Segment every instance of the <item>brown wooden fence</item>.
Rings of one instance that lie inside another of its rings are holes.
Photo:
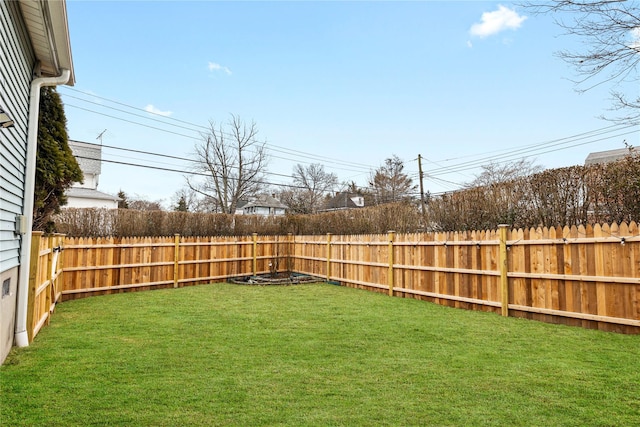
[[[287,270],[287,237],[253,236],[230,237],[185,237],[178,235],[170,237],[106,238],[66,238],[64,247],[65,263],[63,283],[63,301],[93,295],[122,292],[129,290],[146,290],[154,288],[173,288],[228,280],[235,277],[263,274]]]
[[[27,334],[30,343],[43,326],[49,324],[50,317],[54,310],[56,303],[62,298],[62,287],[60,283],[60,277],[63,271],[61,252],[65,236],[58,234],[45,237],[42,232],[33,232],[31,248],[29,276],[27,323]]]
[[[526,230],[501,230],[466,232],[374,235],[364,236],[295,236],[293,270],[324,277],[328,280],[349,286],[406,297],[418,298],[453,307],[497,312],[506,315],[626,333],[640,333],[640,233],[636,223],[590,227],[541,228]]]
[[[636,223],[631,224],[514,230],[502,226],[499,230],[443,233],[301,236],[183,237],[178,235],[164,238],[51,238],[38,240],[38,266],[32,266],[34,281],[34,326],[46,321],[43,307],[54,304],[61,294],[63,300],[108,293],[184,286],[223,281],[236,277],[279,272],[293,272],[315,276],[343,285],[404,297],[422,299],[453,307],[488,311],[549,322],[628,333],[640,333],[640,232]],[[47,248],[62,247],[64,265],[62,278],[46,278],[39,270],[50,271],[56,252]]]

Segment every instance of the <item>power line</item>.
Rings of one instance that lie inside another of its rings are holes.
[[[129,120],[123,118],[92,110],[72,104],[65,104],[65,105],[82,110],[107,117],[138,125],[160,131],[195,140],[201,141],[203,137],[195,137],[149,125]],[[324,156],[309,155],[305,155],[304,152],[299,152],[298,158],[294,159],[270,154],[269,156],[274,158],[301,163],[305,163],[310,164],[310,162],[301,161],[299,157],[305,157],[314,160]],[[332,169],[343,170],[351,172],[361,172],[356,170],[344,168],[336,166],[331,166]],[[335,163],[349,166],[350,162],[343,162],[336,160],[330,160]],[[264,143],[270,150],[274,150],[272,145]],[[288,153],[285,151],[275,149],[275,151],[280,151],[286,154]],[[233,136],[229,133],[222,133],[227,136]],[[253,141],[261,144],[263,143],[259,141]]]
[[[76,141],[85,144],[99,146],[105,148],[135,153],[178,160],[185,161],[198,164],[204,164],[204,162],[199,160],[171,155],[152,152],[108,145],[101,145],[93,143],[81,141]],[[287,178],[291,179],[292,175],[288,175],[271,172],[266,171],[265,174],[275,176]],[[134,159],[137,160],[144,160],[142,159]]]
[[[545,154],[630,134],[637,131],[631,131],[602,138],[574,144],[578,141],[612,133],[638,126],[638,122],[627,125],[613,125],[565,137],[544,142],[526,145],[515,149],[496,150],[442,160],[441,162],[446,162],[468,158],[476,159],[445,166],[430,160],[424,159],[439,167],[425,174],[425,178],[434,181],[445,181],[452,185],[464,186],[450,181],[438,179],[437,175],[456,173],[476,168],[490,162],[504,163],[519,158],[526,158],[541,154]],[[92,113],[156,130],[195,140],[202,140],[202,133],[194,128],[210,131],[211,128],[171,117],[129,105],[124,103],[64,86],[64,90],[72,91],[99,99],[134,110],[161,117],[163,120],[146,117],[146,116],[67,94],[65,96],[144,119],[179,128],[192,132],[200,132],[200,136],[196,137],[104,113],[71,104],[66,105]],[[269,143],[253,140],[276,152],[294,155],[295,159],[269,154],[272,158],[301,163],[301,157],[316,161],[323,160],[331,162],[328,168],[356,172],[360,175],[375,169],[371,166],[355,162],[350,162],[325,156],[321,156],[298,150],[294,150]],[[110,146],[111,148],[131,151],[149,155],[155,155],[193,162],[195,160],[183,158]],[[288,175],[267,172],[267,174],[276,176],[289,177]],[[219,130],[220,134],[228,137],[233,135]],[[169,120],[190,126],[189,127],[167,122]],[[356,168],[360,170],[337,167],[336,164],[352,168]],[[493,153],[503,153],[495,156],[488,156]],[[413,159],[406,162],[418,161]],[[552,147],[558,147],[553,149],[547,150]]]
[[[162,120],[150,118],[143,115],[137,114],[105,105],[68,94],[64,95],[78,100],[100,106],[100,107],[110,109],[128,114],[148,120],[150,120],[196,132],[201,132],[191,128],[166,122],[167,119],[171,120],[208,131],[211,131],[211,127],[201,125],[177,119],[160,114],[106,98],[91,94],[75,89],[65,87],[65,89],[80,93],[120,105],[135,110],[162,117]],[[353,167],[370,170],[373,166],[360,163],[347,161],[330,157],[288,148],[273,144],[254,140],[253,142],[263,143],[272,150],[281,153],[294,155],[316,160],[322,159],[345,166]],[[202,136],[196,138],[191,136],[180,134],[170,131],[117,117],[71,104],[64,104],[96,114],[116,119],[162,131],[171,133],[193,139],[202,139]],[[232,134],[219,130],[218,132],[223,135],[229,137],[233,137]],[[295,161],[294,159],[273,156],[284,160]]]
[[[637,130],[625,132],[603,138],[595,139],[545,151],[539,151],[553,146],[569,144],[579,140],[585,139],[585,137],[578,138],[560,143],[552,144],[542,144],[538,149],[514,150],[498,156],[491,157],[487,157],[473,161],[464,162],[446,167],[435,169],[430,172],[430,176],[439,175],[473,169],[487,163],[489,161],[502,160],[496,163],[502,163],[519,158],[526,158],[542,154],[546,154],[567,149],[590,144],[601,141],[620,137],[637,132]],[[623,130],[635,125],[629,125],[613,131]]]
[[[122,162],[113,160],[101,159],[101,162],[116,164],[162,171],[167,172],[171,172],[197,176],[211,177],[212,175],[206,173],[177,169],[146,165],[128,162]],[[299,189],[306,189],[306,187],[289,184],[277,183],[259,180],[253,181],[254,182],[260,184]],[[96,160],[95,158],[82,156],[74,156],[79,159]],[[226,177],[228,179],[237,181],[239,178],[231,177]]]
[[[76,105],[65,103],[65,106],[73,107],[74,108],[93,113],[118,120],[137,125],[160,131],[191,139],[200,140],[201,138],[191,136],[168,130],[134,121],[104,113],[99,112],[82,107]]]
[[[622,124],[614,124],[605,127],[593,130],[580,133],[573,135],[544,142],[540,143],[535,143],[522,146],[518,147],[516,150],[526,149],[553,143],[561,141],[567,139],[571,139],[576,138],[581,136],[585,136],[594,133],[599,133],[606,130],[611,129],[622,126]],[[501,150],[484,151],[486,152],[465,155],[447,159],[440,160],[437,162],[445,162],[467,158],[473,157],[484,156],[505,151],[505,149],[499,149]]]
[[[145,119],[180,128],[192,131],[197,132],[196,130],[190,127],[168,123],[164,120],[157,119],[153,118],[140,114],[133,113],[125,110],[112,107],[108,107],[100,103],[88,100],[68,94],[64,96],[71,98],[95,105],[112,110],[120,112]],[[149,114],[159,114],[140,109],[138,110],[143,111]],[[81,108],[79,107],[65,103],[65,105],[72,106],[76,108]],[[209,129],[203,126],[199,126],[205,130]],[[92,110],[85,110],[92,112],[96,112]],[[171,117],[163,116],[165,119]],[[192,126],[198,126],[194,124],[189,124]],[[134,108],[133,106],[128,108]]]

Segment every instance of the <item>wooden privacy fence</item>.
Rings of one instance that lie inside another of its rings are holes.
[[[65,244],[65,259],[63,300],[128,290],[146,290],[154,288],[174,288],[192,285],[223,281],[236,277],[272,273],[288,269],[286,255],[287,237],[253,236],[228,237],[184,237],[177,235],[169,237],[117,238],[67,238]]]
[[[56,304],[61,297],[62,291],[59,278],[62,273],[62,260],[61,253],[63,245],[64,235],[56,234],[45,237],[42,232],[33,232],[32,239],[30,259],[28,298],[27,325],[27,334],[30,343],[43,326],[49,323],[50,317],[54,310]]]
[[[486,311],[550,322],[628,333],[640,333],[640,232],[635,222],[629,224],[520,230],[509,230],[505,227],[490,231],[403,234],[296,236],[188,237],[176,236],[162,238],[63,238],[59,236],[37,239],[35,232],[33,249],[39,256],[32,256],[33,325],[36,332],[48,318],[48,314],[58,299],[67,300],[92,295],[158,288],[172,288],[227,280],[235,277],[283,272],[292,272],[320,277],[343,285],[405,297],[422,299],[453,307]]]
[[[293,270],[319,276],[349,286],[406,297],[418,298],[453,307],[497,312],[505,315],[627,333],[640,333],[640,237],[637,223],[630,224],[519,230],[508,230],[506,226],[494,231],[438,233],[371,235],[367,236],[297,236],[294,241]]]

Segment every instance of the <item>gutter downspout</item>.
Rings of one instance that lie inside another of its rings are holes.
[[[26,231],[21,240],[20,260],[16,310],[15,333],[14,340],[17,347],[25,347],[29,345],[27,329],[28,289],[29,284],[30,252],[32,237],[35,179],[37,147],[40,89],[44,86],[55,86],[65,84],[69,81],[71,73],[69,69],[62,69],[59,77],[42,77],[36,78],[31,82],[27,142],[23,212],[26,219]]]

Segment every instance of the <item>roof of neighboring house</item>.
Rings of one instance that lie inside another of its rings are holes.
[[[261,207],[278,208],[285,209],[288,207],[282,203],[274,197],[266,194],[263,194],[252,197],[249,201],[243,201],[238,203],[237,209],[245,209],[251,207]]]
[[[355,193],[342,192],[338,192],[335,196],[328,200],[325,205],[325,210],[350,209],[359,208],[364,207],[364,200],[363,196]]]
[[[71,74],[67,85],[73,86],[75,82],[67,16],[66,1],[45,1],[19,0],[20,6],[27,30],[29,34],[36,58],[40,61],[40,76],[45,77],[60,76],[62,68],[70,70]]]
[[[614,162],[623,158],[633,153],[639,153],[638,149],[631,147],[633,148],[626,148],[611,150],[590,153],[587,157],[585,161],[585,165]]]
[[[69,197],[89,199],[95,199],[106,200],[119,201],[123,200],[121,198],[92,189],[71,187],[65,193],[66,196]]]
[[[100,145],[87,143],[72,140],[68,140],[68,144],[71,149],[74,156],[75,156],[79,166],[83,173],[97,175],[101,173],[101,155],[102,151]]]

